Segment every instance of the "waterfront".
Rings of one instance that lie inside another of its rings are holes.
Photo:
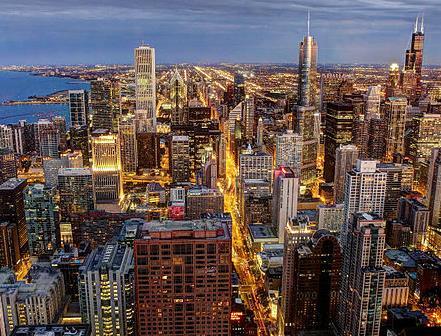
[[[7,71],[0,71],[0,102],[4,102],[12,100],[18,100],[23,101],[27,99],[31,96],[44,96],[58,91],[78,89],[89,89],[89,84],[88,82],[75,79],[55,77],[48,77],[36,76],[29,72]],[[15,123],[21,120],[26,120],[29,122],[34,122],[41,118],[46,118],[57,115],[65,116],[67,122],[69,121],[67,115],[68,109],[67,104],[25,104],[19,105],[0,106],[0,124],[6,124]]]

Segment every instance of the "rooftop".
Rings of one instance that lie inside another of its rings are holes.
[[[58,174],[60,176],[77,176],[92,175],[92,173],[90,169],[86,168],[60,168]]]
[[[11,178],[9,179],[0,185],[0,190],[13,190],[20,186],[25,184],[26,183],[26,179],[18,178]]]
[[[81,324],[77,325],[45,325],[23,326],[19,326],[15,327],[10,336],[86,336],[91,335],[91,331],[89,325],[85,324]]]

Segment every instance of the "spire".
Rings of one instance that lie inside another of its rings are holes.
[[[424,34],[424,15],[422,15],[421,20],[420,32],[423,34]]]
[[[310,36],[310,10],[308,10],[307,19],[307,36]]]
[[[417,16],[416,19],[414,27],[414,33],[417,33],[418,31],[418,24],[419,16]]]

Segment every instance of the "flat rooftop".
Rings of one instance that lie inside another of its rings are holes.
[[[60,168],[58,172],[58,175],[65,176],[77,176],[92,175],[92,173],[91,169],[87,168]]]
[[[13,190],[25,183],[26,183],[26,179],[18,178],[11,178],[9,179],[0,185],[0,190]]]
[[[91,335],[91,330],[88,324],[76,324],[74,325],[36,325],[30,326],[28,325],[15,327],[10,336],[87,336]]]

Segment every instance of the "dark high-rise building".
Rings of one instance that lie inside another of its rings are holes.
[[[411,245],[421,248],[423,241],[425,235],[429,225],[430,221],[430,209],[415,199],[402,197],[399,201],[398,214],[398,220],[411,227]]]
[[[69,100],[70,122],[70,127],[80,127],[89,125],[89,108],[88,103],[89,99],[88,96],[88,92],[84,90],[69,90]]]
[[[171,124],[186,124],[188,118],[186,106],[187,106],[187,88],[185,83],[183,79],[176,68],[170,81],[170,87],[171,113]]]
[[[73,150],[77,150],[81,151],[82,156],[83,160],[83,164],[86,168],[90,166],[91,150],[89,140],[89,130],[87,126],[82,126],[80,127],[71,127],[69,131],[70,139],[70,148]]]
[[[191,176],[189,162],[190,164],[190,159],[189,136],[173,136],[171,140],[170,155],[170,167],[172,178],[174,182],[185,182],[190,181]]]
[[[403,158],[405,153],[404,148],[404,140],[406,119],[407,99],[405,98],[390,97],[386,100],[385,107],[385,119],[388,131],[387,130],[386,145],[386,160],[391,162],[394,156],[399,155]]]
[[[16,178],[12,178],[0,185],[0,222],[9,222],[15,224],[18,236],[21,255],[23,257],[28,251],[28,235],[25,216],[24,198],[24,194],[23,192],[27,184],[26,179]]]
[[[146,223],[141,232],[142,238],[135,240],[134,245],[136,302],[137,320],[137,336],[156,335],[230,335],[231,287],[232,264],[231,259],[231,239],[227,225],[217,218],[191,221],[157,221]]]
[[[310,331],[329,330],[330,322],[335,320],[341,277],[342,254],[339,240],[328,231],[323,229],[316,232],[309,242],[300,244],[296,247],[285,250],[284,261],[284,271],[282,295],[284,322],[284,335],[300,335],[302,331]]]
[[[422,71],[423,59],[424,37],[425,39],[424,30],[424,18],[421,18],[421,21],[419,25],[419,18],[417,17],[412,35],[410,48],[406,50],[405,65],[401,77],[402,92],[413,102],[421,96],[422,90]]]
[[[110,81],[101,78],[96,80],[91,81],[90,101],[91,109],[92,116],[91,125],[92,130],[105,129],[112,129],[113,123],[112,98],[112,85]]]
[[[16,178],[17,176],[17,166],[15,157],[14,153],[11,149],[5,148],[0,148],[0,184],[6,181],[11,178]]]
[[[342,145],[347,145],[352,143],[352,138],[354,114],[352,105],[348,103],[328,103],[326,110],[325,142],[324,177],[326,182],[333,182],[334,178],[336,158],[336,150]]]
[[[238,73],[234,75],[234,90],[233,88],[235,105],[239,104],[241,102],[245,99],[245,80],[243,75]]]
[[[136,143],[138,159],[137,160],[138,164],[138,168],[159,168],[160,164],[160,137],[155,133],[137,133],[136,136],[137,145]]]
[[[18,236],[18,232],[17,227],[15,223],[5,222],[0,222],[0,267],[7,267],[16,270],[19,265],[21,261],[21,256]]]

